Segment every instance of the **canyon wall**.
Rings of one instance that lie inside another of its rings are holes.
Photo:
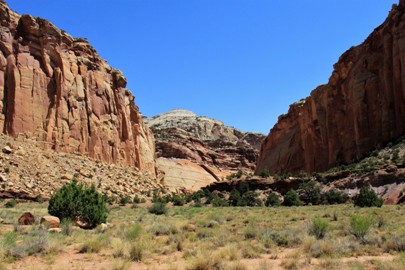
[[[319,86],[305,99],[291,105],[287,114],[280,116],[277,123],[271,130],[267,138],[263,141],[256,169],[257,174],[267,170],[274,174],[305,171],[307,172],[322,171],[339,164],[346,164],[356,161],[374,149],[405,134],[405,0],[401,0],[399,5],[394,5],[385,22],[373,31],[371,35],[360,45],[352,48],[345,52],[334,66],[334,70],[327,84]]]
[[[28,15],[21,16],[10,10],[4,2],[0,1],[0,124],[1,132],[19,139],[30,140],[56,151],[85,154],[97,160],[127,166],[134,166],[155,176],[154,140],[151,132],[143,123],[142,116],[134,102],[134,97],[126,87],[126,80],[122,73],[108,65],[85,39],[74,38],[48,21]]]

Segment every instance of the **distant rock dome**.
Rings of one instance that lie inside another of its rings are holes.
[[[198,116],[193,112],[185,109],[175,109],[161,114],[157,116],[153,117],[154,118],[165,116],[166,117],[194,117]]]

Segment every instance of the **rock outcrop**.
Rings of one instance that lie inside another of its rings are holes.
[[[190,111],[178,109],[162,114],[149,119],[145,117],[144,122],[150,127],[154,134],[156,139],[156,147],[157,157],[187,159],[193,161],[210,165],[223,169],[231,170],[240,169],[253,170],[258,155],[261,142],[265,136],[259,133],[243,132],[231,127],[226,126],[220,121],[205,117],[199,116]]]
[[[384,23],[373,31],[371,35],[359,46],[353,47],[343,54],[334,66],[334,70],[328,84],[319,86],[305,99],[290,106],[288,113],[279,117],[278,123],[273,127],[268,136],[263,142],[256,170],[257,175],[266,169],[275,174],[304,171],[309,172],[322,171],[339,164],[348,164],[361,158],[373,149],[382,145],[405,134],[405,0],[401,0],[399,5],[395,5]]]
[[[126,80],[120,71],[112,68],[102,59],[86,39],[74,38],[48,21],[28,15],[21,16],[10,10],[4,2],[0,1],[0,124],[1,132],[19,139],[32,139],[43,143],[44,147],[61,152],[86,154],[95,159],[105,162],[128,166],[134,166],[155,176],[154,141],[152,133],[143,123],[141,114],[134,102],[134,97],[126,87]]]
[[[226,126],[220,121],[205,117],[198,116],[193,112],[181,109],[176,109],[151,118],[145,118],[144,121],[151,129],[156,139],[156,145],[157,165],[159,170],[163,172],[163,181],[170,191],[195,191],[209,184],[223,179],[237,170],[242,170],[248,173],[253,172],[261,141],[266,137],[262,134],[256,133],[243,132],[231,127]]]

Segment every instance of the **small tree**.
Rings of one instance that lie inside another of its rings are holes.
[[[316,205],[320,203],[321,195],[320,187],[314,182],[312,181],[310,182],[303,183],[299,186],[298,193],[300,198],[305,204],[309,204]]]
[[[285,194],[284,199],[283,205],[288,206],[297,206],[302,205],[302,202],[299,197],[298,193],[294,190],[290,190]]]
[[[367,187],[362,187],[360,190],[359,194],[358,194],[353,198],[354,204],[355,206],[364,207],[373,207],[373,206],[377,207],[381,207],[383,204],[383,200],[380,198],[378,196],[371,188]]]
[[[159,202],[155,202],[150,208],[148,208],[149,213],[151,213],[157,215],[162,215],[167,213],[167,211],[166,204],[164,203]]]
[[[240,206],[239,204],[241,200],[241,196],[239,191],[235,189],[232,189],[231,193],[230,194],[229,201],[230,205],[235,206]]]
[[[262,201],[258,198],[258,194],[253,191],[248,191],[242,195],[242,201],[246,202],[246,206],[262,206]]]
[[[324,204],[342,204],[348,201],[348,195],[344,192],[337,189],[331,189],[322,194]]]
[[[265,202],[265,206],[279,206],[281,203],[278,195],[274,193],[270,193],[267,198]]]
[[[70,184],[65,185],[57,191],[50,199],[48,209],[49,214],[56,216],[61,220],[65,219],[76,220],[78,219],[88,224],[90,228],[94,228],[99,224],[106,222],[107,216],[107,211],[103,197],[100,193],[97,192],[93,184],[89,187],[85,187],[82,183],[77,185],[77,180],[73,180]]]

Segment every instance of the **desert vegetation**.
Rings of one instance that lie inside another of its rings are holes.
[[[404,206],[356,207],[352,204],[279,207],[256,206],[252,207],[218,207],[190,202],[180,206],[174,206],[172,202],[167,204],[162,202],[108,206],[107,226],[101,225],[91,230],[80,229],[67,220],[62,223],[62,233],[51,233],[38,225],[38,218],[35,224],[30,226],[22,226],[17,224],[18,217],[25,212],[30,211],[37,217],[48,214],[48,203],[21,202],[8,209],[3,201],[0,208],[0,269],[26,269],[27,263],[31,262],[31,269],[74,269],[156,269],[322,269],[326,267],[334,269],[403,269],[405,265],[405,223]]]

